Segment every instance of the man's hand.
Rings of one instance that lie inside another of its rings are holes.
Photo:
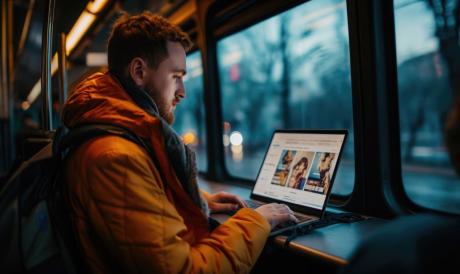
[[[272,229],[277,226],[277,225],[285,222],[290,221],[298,222],[298,219],[295,217],[293,212],[287,205],[275,203],[271,203],[269,204],[265,204],[261,206],[256,209],[255,210],[263,216],[270,224]]]
[[[214,194],[210,194],[203,191],[203,197],[207,200],[209,208],[211,213],[228,212],[235,211],[240,208],[247,207],[247,204],[238,196],[230,193],[224,192],[219,192]]]

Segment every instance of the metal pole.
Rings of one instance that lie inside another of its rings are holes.
[[[68,90],[67,89],[67,65],[66,42],[66,34],[61,32],[60,37],[58,52],[59,65],[58,69],[59,73],[59,96],[60,114],[62,114],[62,109],[67,97]]]
[[[2,3],[1,10],[1,28],[0,32],[1,36],[1,54],[0,52],[1,60],[1,73],[0,78],[1,82],[0,91],[1,96],[0,101],[1,104],[0,109],[0,119],[8,119],[9,115],[9,109],[8,74],[8,39],[7,30],[8,24],[7,26],[8,18],[7,13],[8,9],[6,0],[2,0],[1,5]]]
[[[17,56],[18,60],[20,55],[21,56],[23,52],[26,41],[29,33],[31,20],[36,1],[37,0],[30,0],[29,3],[22,30],[20,39],[16,56]]]
[[[14,74],[13,73],[13,48],[12,44],[13,12],[13,1],[3,0],[1,1],[0,32],[1,43],[0,46],[0,58],[1,62],[0,67],[0,151],[0,176],[2,176],[10,169],[14,154],[13,121],[14,118],[12,108],[12,82]]]
[[[41,91],[43,103],[42,104],[42,125],[43,129],[49,131],[53,129],[52,120],[52,114],[51,103],[52,99],[51,84],[51,77],[52,79],[51,70],[52,46],[54,13],[55,0],[47,0],[47,8],[45,8],[44,17],[43,31],[42,36],[42,49],[41,82]]]

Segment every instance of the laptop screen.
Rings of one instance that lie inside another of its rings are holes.
[[[282,201],[312,208],[322,210],[332,184],[333,177],[339,158],[340,154],[346,135],[346,131],[339,131],[332,133],[328,130],[327,133],[298,133],[275,132],[263,163],[253,190],[253,194]]]

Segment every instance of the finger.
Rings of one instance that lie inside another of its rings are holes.
[[[288,213],[286,213],[282,214],[283,218],[282,217],[282,222],[292,221],[297,222],[299,222],[297,218],[292,214]]]
[[[237,195],[225,192],[221,192],[217,194],[220,202],[226,202],[235,203],[239,205],[239,207],[247,207],[247,205],[244,201],[243,199],[242,199]]]
[[[281,211],[285,208],[283,204],[275,203],[270,203],[272,204],[268,204],[272,207],[272,210]]]
[[[244,208],[248,207],[248,206],[244,200],[240,199],[239,198],[236,202],[235,200],[236,204],[240,207],[238,208]]]
[[[238,196],[235,195],[227,192],[220,192],[216,194],[218,198],[222,201],[232,201],[236,199],[237,199]]]
[[[283,212],[283,208],[281,204],[273,203],[271,205],[270,203],[271,210],[274,212],[282,213]]]
[[[294,214],[294,213],[289,206],[284,204],[284,211],[285,209],[288,213],[293,214]]]
[[[286,213],[279,213],[281,214],[277,214],[277,223],[281,224],[286,222],[290,220],[291,220],[290,214]]]
[[[275,209],[279,212],[284,214],[285,213],[289,213],[290,211],[289,207],[287,205],[283,204],[275,204]]]
[[[212,208],[213,212],[228,212],[233,211],[238,209],[240,207],[236,204],[228,203],[215,203]]]
[[[238,201],[236,201],[239,207],[242,208],[248,207],[245,201],[239,197],[237,196],[236,195],[237,200]]]

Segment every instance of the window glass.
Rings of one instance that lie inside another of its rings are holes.
[[[217,45],[223,116],[223,139],[227,169],[232,175],[252,179],[256,177],[274,129],[349,129],[349,135],[333,189],[333,193],[345,195],[351,193],[354,182],[354,149],[351,84],[346,4],[345,0],[319,0],[308,2],[220,40]]]
[[[187,73],[184,79],[184,83],[186,91],[186,96],[177,107],[175,113],[176,118],[173,125],[174,129],[182,136],[184,143],[188,145],[196,152],[198,165],[198,169],[201,171],[207,171],[207,165],[206,141],[205,122],[205,113],[203,89],[203,82],[201,54],[198,50],[188,55],[186,61],[186,65]]]
[[[446,116],[451,106],[454,92],[459,90],[460,47],[458,38],[459,28],[459,18],[456,14],[459,0],[449,1],[434,1],[394,0],[398,75],[401,151],[403,183],[408,196],[415,202],[429,208],[460,213],[460,182],[451,165],[443,140],[443,129]]]

